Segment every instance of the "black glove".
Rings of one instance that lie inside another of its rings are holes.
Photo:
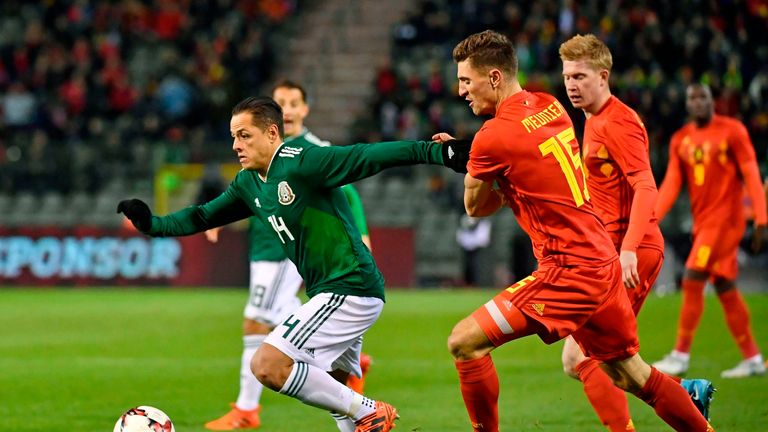
[[[453,139],[443,143],[441,149],[444,165],[459,173],[467,173],[467,164],[469,160],[469,156],[472,140],[465,140]]]
[[[133,224],[139,231],[146,232],[151,228],[151,222],[152,212],[146,203],[138,199],[122,200],[117,207],[117,213],[123,213]]]

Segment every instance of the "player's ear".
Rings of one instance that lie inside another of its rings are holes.
[[[602,81],[607,85],[609,80],[610,72],[608,69],[601,69],[599,73]]]
[[[267,132],[267,136],[270,141],[273,141],[279,138],[279,129],[277,124],[274,123],[269,125],[266,132]]]
[[[491,68],[489,72],[489,81],[490,83],[492,88],[495,89],[500,85],[502,77],[502,73],[499,69],[495,68]]]

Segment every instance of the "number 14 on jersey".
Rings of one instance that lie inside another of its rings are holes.
[[[294,237],[286,225],[282,217],[277,217],[274,215],[269,215],[268,219],[271,225],[277,234],[283,244],[287,243],[283,237],[284,232],[290,241],[294,241]]]

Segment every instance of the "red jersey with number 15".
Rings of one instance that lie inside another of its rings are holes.
[[[488,182],[496,181],[504,194],[520,225],[531,238],[535,255],[540,265],[577,266],[603,266],[618,258],[612,242],[590,203],[582,168],[579,148],[571,120],[560,103],[552,95],[522,91],[504,100],[498,108],[495,117],[485,122],[474,138],[467,170],[472,177]]]

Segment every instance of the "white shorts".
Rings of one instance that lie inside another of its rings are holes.
[[[320,293],[304,304],[268,335],[264,342],[275,347],[295,361],[305,362],[330,372],[339,368],[360,378],[361,372],[359,361],[362,347],[363,334],[377,321],[385,303],[379,298],[344,295],[329,293]]]
[[[244,317],[267,324],[273,327],[280,323],[301,305],[301,300],[296,296],[302,284],[302,279],[292,261],[287,259],[275,262],[267,261],[251,261],[250,266],[250,291],[247,303],[244,310]]]

